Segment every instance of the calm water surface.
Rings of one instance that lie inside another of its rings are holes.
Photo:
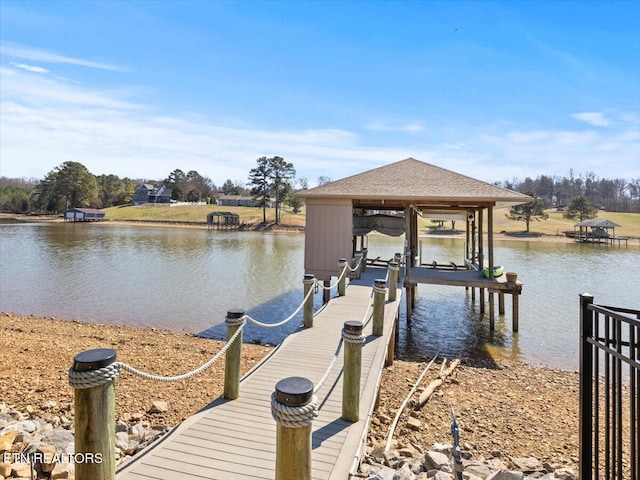
[[[223,337],[225,312],[232,308],[243,308],[261,321],[276,322],[286,317],[299,305],[302,295],[304,235],[245,232],[209,232],[205,230],[117,226],[105,224],[0,224],[0,311],[105,323],[162,328]],[[497,317],[495,333],[489,332],[487,321],[462,287],[420,286],[414,318],[410,329],[402,328],[400,349],[415,356],[431,357],[437,351],[450,356],[472,352],[523,359],[531,363],[573,369],[578,367],[578,294],[592,292],[597,303],[640,309],[640,250],[636,247],[616,248],[570,244],[513,241],[496,243],[495,261],[518,273],[524,285],[520,303],[520,334],[511,334],[510,296],[506,296],[506,317]],[[463,242],[459,238],[424,238],[423,260],[462,261]],[[371,255],[385,258],[402,249],[402,239],[372,235],[368,243]],[[248,328],[244,339],[278,342],[300,323],[296,319],[283,329],[267,330]],[[321,304],[321,293],[315,299],[317,307]]]

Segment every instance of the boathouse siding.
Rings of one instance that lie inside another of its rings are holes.
[[[305,267],[306,273],[315,275],[317,279],[327,281],[336,274],[338,268],[337,259],[342,258],[350,259],[352,255],[352,226],[353,208],[351,199],[313,198],[308,198],[306,202]]]

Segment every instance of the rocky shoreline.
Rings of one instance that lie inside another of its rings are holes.
[[[363,478],[404,480],[451,479],[451,462],[436,469],[425,459],[430,451],[448,455],[445,445],[451,443],[451,406],[455,409],[460,426],[460,441],[467,480],[513,478],[570,478],[577,471],[578,439],[578,378],[576,373],[487,359],[466,359],[420,409],[411,401],[401,416],[389,452],[383,454],[391,420],[425,366],[421,359],[400,359],[384,370],[379,405],[372,419],[365,461],[361,474]],[[4,313],[0,317],[0,453],[18,454],[39,441],[44,452],[52,453],[51,444],[60,455],[72,453],[73,393],[67,382],[67,371],[75,355],[83,350],[105,347],[117,349],[118,359],[150,372],[166,375],[176,375],[198,367],[220,350],[222,342],[163,331],[28,317]],[[120,462],[141,450],[149,442],[160,437],[222,393],[224,365],[215,364],[210,370],[187,381],[158,385],[124,373],[116,381],[117,456]],[[246,372],[271,351],[271,347],[245,344],[243,348],[242,371]],[[0,478],[30,478],[22,462],[1,462]],[[59,465],[54,475],[41,478],[72,479],[72,468]],[[534,458],[542,468],[529,471],[518,467],[521,458]],[[421,384],[416,396],[438,375],[440,359]],[[502,477],[507,471],[519,471],[523,476]]]

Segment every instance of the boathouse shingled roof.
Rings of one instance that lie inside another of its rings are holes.
[[[418,205],[444,204],[493,203],[497,206],[509,206],[532,202],[532,197],[485,182],[430,164],[411,158],[403,160],[310,189],[298,192],[297,196],[304,198],[344,198],[378,200],[403,203],[412,203]]]

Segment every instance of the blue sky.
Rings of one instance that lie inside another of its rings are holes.
[[[245,182],[258,157],[280,155],[295,165],[298,175],[313,185],[321,175],[336,179],[411,157],[487,181],[575,173],[594,172],[598,177],[632,179],[640,176],[640,2],[522,1],[479,2],[355,1],[348,2],[154,1],[1,1],[0,6],[0,176],[41,178],[67,159],[84,163],[94,175],[112,173],[129,178],[162,179],[175,169],[196,170],[220,185],[227,179]]]

